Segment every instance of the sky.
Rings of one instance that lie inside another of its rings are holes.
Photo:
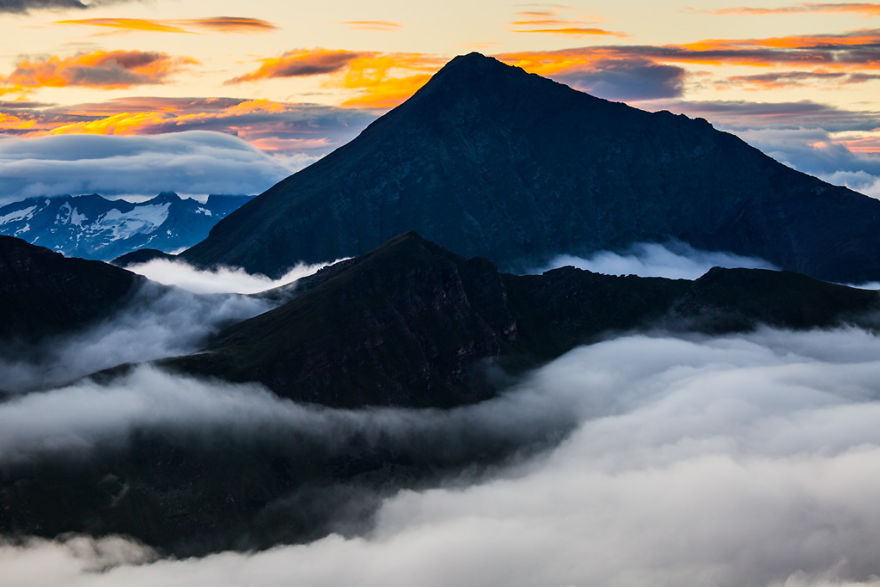
[[[422,1],[233,2],[221,0],[1,0],[0,5],[0,185],[6,186],[0,202],[16,197],[85,191],[148,195],[168,189],[184,193],[223,192],[214,179],[218,166],[233,174],[258,169],[249,180],[235,182],[227,192],[259,192],[356,136],[369,122],[407,98],[453,56],[475,50],[599,96],[654,111],[663,109],[705,118],[721,129],[736,132],[777,159],[827,180],[880,198],[880,3],[842,3],[730,0],[651,3],[640,0],[553,3]],[[198,131],[181,139],[192,147],[190,175],[166,172],[160,135]],[[84,134],[121,136],[116,142],[82,143]],[[119,150],[125,152],[124,182],[112,170]],[[234,149],[212,132],[238,138]],[[220,165],[199,166],[207,154]],[[216,154],[218,142],[235,157]]]

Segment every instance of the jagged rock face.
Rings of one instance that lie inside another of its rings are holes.
[[[143,278],[124,270],[101,262],[65,258],[59,254],[12,237],[0,236],[0,344],[15,341],[33,341],[46,336],[63,333],[108,316],[128,299],[137,285],[143,282]]]
[[[751,330],[760,324],[789,328],[825,327],[851,321],[870,327],[878,304],[878,293],[830,284],[792,273],[761,270],[714,269],[696,281],[602,275],[567,267],[536,276],[501,274],[490,262],[478,258],[466,260],[410,232],[365,255],[329,268],[308,279],[299,295],[276,309],[227,329],[202,353],[163,362],[170,368],[237,381],[259,381],[280,395],[294,400],[341,407],[388,405],[415,407],[449,407],[491,398],[499,389],[490,366],[515,371],[534,366],[613,332],[651,328],[717,333]]]
[[[653,114],[597,98],[473,53],[453,60],[410,100],[373,123],[358,138],[308,168],[284,180],[219,223],[206,240],[183,253],[184,258],[201,265],[224,263],[276,276],[298,261],[316,262],[364,253],[399,233],[411,230],[465,257],[484,256],[505,269],[517,269],[559,253],[586,254],[595,250],[623,248],[635,242],[681,240],[698,248],[761,257],[782,268],[829,280],[857,282],[880,278],[880,202],[795,171],[767,157],[734,136],[714,130],[707,122],[663,112]]]
[[[145,202],[133,203],[122,200],[108,200],[97,194],[78,196],[61,196],[49,198],[32,198],[0,207],[0,234],[17,237],[70,256],[107,260],[146,246],[167,251],[177,250],[192,245],[205,237],[214,224],[247,201],[250,196],[210,196],[205,203],[182,198],[172,193],[163,193]]]

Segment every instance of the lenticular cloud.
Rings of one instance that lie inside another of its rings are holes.
[[[402,490],[383,503],[370,534],[352,539],[333,535],[311,543],[249,554],[227,552],[199,559],[153,561],[150,551],[130,542],[97,544],[92,551],[63,542],[38,541],[0,548],[0,581],[10,584],[125,585],[415,585],[721,585],[794,587],[878,585],[880,565],[876,550],[880,533],[880,426],[880,339],[862,330],[795,332],[765,330],[745,336],[716,337],[630,336],[580,348],[538,370],[505,396],[505,417],[512,428],[523,425],[523,414],[563,410],[580,422],[568,438],[551,451],[513,464],[493,475],[426,490]],[[476,411],[481,417],[498,419],[492,410]],[[93,569],[119,563],[99,575]]]

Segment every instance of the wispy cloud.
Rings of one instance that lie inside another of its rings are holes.
[[[79,86],[106,89],[128,88],[132,86],[163,83],[167,77],[197,63],[194,59],[187,57],[175,57],[159,52],[115,50],[111,51],[99,51],[68,57],[51,56],[46,58],[20,60],[11,74],[0,78],[0,82],[9,88],[24,89]]]
[[[254,18],[221,16],[205,18],[163,20],[128,18],[104,18],[72,19],[56,21],[56,24],[71,25],[79,25],[110,28],[121,31],[136,32],[193,33],[192,29],[213,31],[247,33],[272,31],[278,28],[273,24],[264,20]]]
[[[589,19],[573,18],[566,15],[569,11],[568,7],[548,5],[537,5],[533,9],[522,11],[517,13],[514,21],[510,23],[516,33],[533,33],[580,37],[581,36],[608,36],[625,37],[625,34],[604,29],[595,26],[598,19],[594,17]]]
[[[880,80],[880,74],[871,74],[821,71],[785,71],[780,72],[746,75],[731,76],[720,82],[721,85],[729,85],[742,86],[753,89],[764,90],[770,90],[782,88],[802,86],[815,82],[831,82],[837,85],[857,84]]]
[[[725,15],[765,15],[811,13],[825,14],[844,13],[856,14],[865,17],[880,16],[880,4],[872,3],[805,3],[779,7],[736,7],[720,9],[710,12],[714,14]]]
[[[239,83],[273,78],[302,77],[326,74],[339,71],[347,66],[353,60],[363,55],[363,53],[341,50],[312,49],[314,50],[295,50],[286,52],[280,56],[262,59],[260,67],[253,72],[231,79],[227,83]]]
[[[880,29],[852,31],[840,34],[802,35],[752,39],[707,39],[680,45],[629,45],[584,47],[545,52],[524,52],[500,54],[499,58],[534,73],[549,75],[575,71],[599,61],[618,58],[643,59],[661,63],[766,67],[770,66],[787,67],[795,66],[821,68],[828,72],[844,72],[859,74],[867,70],[880,70]]]
[[[100,6],[130,1],[132,0],[24,0],[3,0],[0,4],[0,13],[4,12],[9,13],[27,13],[34,10],[67,10],[76,9],[83,10]]]
[[[404,27],[402,24],[397,22],[384,20],[352,20],[348,21],[344,21],[341,23],[355,30],[373,31],[382,32],[392,32],[400,30]]]

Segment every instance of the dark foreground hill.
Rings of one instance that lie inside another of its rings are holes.
[[[496,367],[513,372],[535,366],[609,332],[655,328],[712,333],[747,331],[761,324],[787,328],[825,327],[849,321],[865,323],[871,320],[870,311],[880,308],[878,293],[830,284],[789,272],[717,268],[695,281],[601,275],[568,267],[535,276],[502,275],[491,262],[478,258],[467,260],[409,232],[357,259],[326,269],[305,281],[298,297],[267,313],[230,327],[204,352],[163,362],[169,368],[241,382],[258,380],[279,395],[299,401],[342,407],[381,405],[420,407],[447,407],[481,401],[497,393]]]
[[[308,408],[272,403],[273,417],[249,421],[252,408],[267,400],[258,390],[235,424],[181,421],[154,425],[143,423],[92,446],[77,444],[66,452],[50,443],[39,456],[0,453],[0,534],[54,537],[68,532],[130,535],[167,553],[182,557],[229,549],[247,550],[318,538],[332,532],[351,534],[365,531],[381,498],[404,488],[431,486],[463,474],[478,475],[507,458],[557,443],[575,423],[567,413],[549,414],[529,408],[532,420],[507,421],[504,399],[452,409],[334,411],[325,405],[350,407],[381,404],[448,407],[492,397],[504,383],[492,365],[515,371],[543,361],[618,330],[661,328],[714,333],[747,330],[761,323],[795,329],[851,322],[870,325],[879,294],[829,284],[788,272],[714,269],[696,281],[604,276],[567,267],[532,277],[503,274],[485,259],[466,260],[410,232],[363,256],[330,267],[300,282],[291,300],[272,311],[227,329],[205,353],[168,362],[166,367],[241,381],[261,381],[282,396],[322,404]],[[193,381],[151,379],[150,385],[174,385],[195,396]],[[206,385],[221,406],[227,393],[215,382]],[[113,380],[109,388],[126,388],[126,380]],[[210,415],[215,407],[210,401],[203,409]],[[13,396],[0,401],[22,401]]]
[[[136,288],[145,279],[128,271],[101,262],[66,258],[45,248],[31,245],[17,238],[0,236],[0,344],[15,341],[32,342],[44,337],[71,331],[108,316],[130,299]]]
[[[778,163],[731,134],[716,131],[708,122],[662,112],[652,113],[596,98],[476,53],[454,59],[408,101],[371,124],[359,137],[311,166],[286,179],[221,221],[206,239],[181,255],[196,265],[228,264],[277,277],[298,261],[317,262],[363,254],[397,234],[412,230],[466,257],[483,256],[506,270],[532,266],[560,253],[583,254],[603,249],[622,249],[636,242],[684,241],[697,248],[760,257],[781,268],[832,281],[861,282],[880,279],[880,202],[841,187],[836,187]]]

